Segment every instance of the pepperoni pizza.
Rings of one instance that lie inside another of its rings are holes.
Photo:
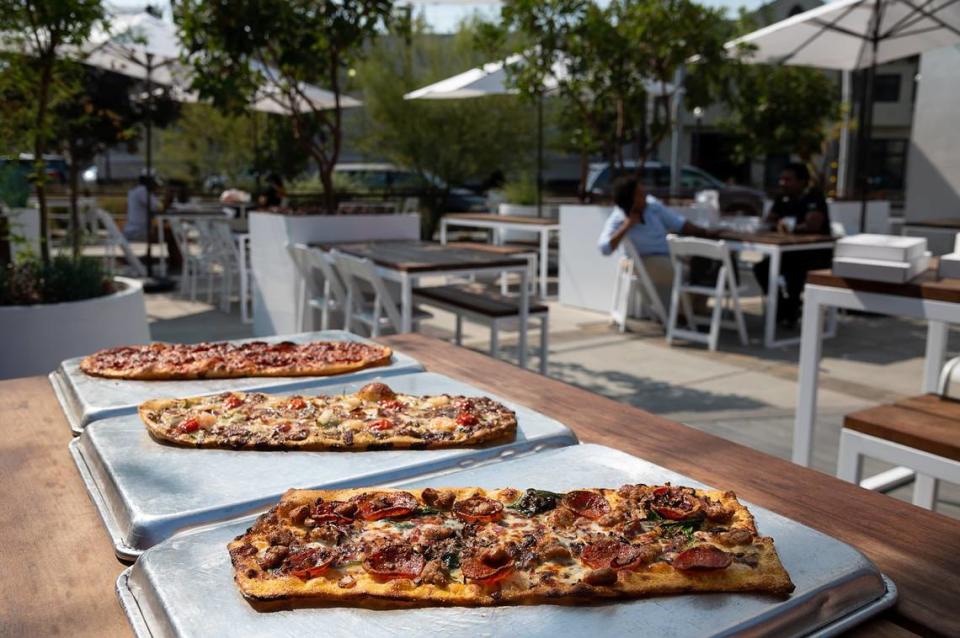
[[[515,436],[517,424],[515,413],[491,398],[442,395],[418,396],[398,394],[384,383],[374,382],[351,394],[328,396],[283,396],[260,393],[227,392],[219,395],[182,399],[161,399],[144,402],[138,410],[141,418],[154,438],[185,446],[242,449],[357,450],[411,448],[444,448],[511,439]]]
[[[172,344],[162,343],[117,347],[101,350],[83,359],[80,364],[80,369],[88,375],[129,380],[173,380],[218,378],[297,376],[327,376],[346,373],[390,363],[392,351],[389,347],[367,343],[347,341],[318,341],[299,344],[288,341],[276,343],[255,341],[237,344],[227,342],[188,344]]]
[[[758,535],[752,516],[733,493],[672,486],[626,485],[618,489],[581,489],[563,493],[536,490],[460,488],[399,491],[362,489],[331,491],[290,490],[244,534],[228,544],[239,590],[251,602],[283,606],[317,602],[439,605],[558,604],[687,592],[759,592],[785,596],[795,589],[775,550],[772,539]]]

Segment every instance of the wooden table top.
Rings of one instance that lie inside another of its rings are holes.
[[[854,412],[845,416],[843,427],[960,462],[960,402],[929,394],[909,398],[892,404],[875,406]]]
[[[960,231],[960,218],[932,218],[930,219],[926,219],[910,221],[906,221],[904,225],[907,226],[915,226],[937,228]]]
[[[960,635],[960,578],[960,523],[699,431],[468,350],[417,335],[405,335],[382,340],[418,359],[431,371],[447,374],[557,418],[574,429],[582,441],[609,445],[703,481],[736,490],[740,496],[848,542],[867,554],[901,589],[897,608],[853,631],[851,635],[893,638],[921,635]],[[0,498],[0,599],[0,634],[15,636],[128,636],[132,634],[114,593],[115,581],[124,566],[115,559],[112,544],[66,448],[72,434],[46,377],[0,381],[0,475],[5,478]]]
[[[721,230],[718,236],[722,239],[747,243],[753,243],[783,246],[790,246],[829,242],[834,243],[837,239],[828,235],[790,234],[771,232],[745,232],[730,230]]]
[[[473,247],[469,248],[422,241],[381,241],[374,242],[326,244],[310,244],[325,249],[336,249],[347,254],[369,259],[379,266],[394,270],[415,273],[424,273],[482,268],[527,266],[526,258],[496,253],[498,252]]]
[[[960,279],[939,279],[935,265],[908,282],[899,284],[841,277],[833,274],[831,270],[827,269],[810,271],[807,276],[807,283],[816,285],[840,288],[871,293],[893,295],[947,302],[960,303]]]
[[[450,213],[444,215],[444,219],[455,221],[463,220],[468,221],[477,221],[536,226],[559,226],[559,220],[553,218],[537,217],[506,216],[493,213]]]

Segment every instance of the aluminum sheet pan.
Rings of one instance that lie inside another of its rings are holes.
[[[137,635],[154,637],[229,635],[233,637],[314,636],[321,627],[324,637],[367,638],[428,635],[432,638],[475,636],[517,636],[530,637],[589,636],[593,638],[645,635],[662,637],[699,636],[833,636],[894,604],[897,590],[870,561],[853,548],[812,529],[757,506],[750,506],[761,533],[775,537],[778,552],[798,589],[786,600],[750,594],[691,594],[576,607],[546,605],[490,608],[436,608],[378,611],[338,607],[256,612],[242,597],[235,586],[226,544],[250,525],[250,518],[178,536],[146,552],[135,565],[121,574],[116,588]],[[604,446],[580,445],[499,463],[403,483],[412,486],[538,487],[562,491],[577,487],[614,486],[635,482],[657,483],[668,481],[693,486],[702,485],[673,472]]]
[[[113,540],[118,557],[134,560],[142,551],[186,529],[239,517],[276,500],[289,486],[348,487],[388,482],[577,443],[576,437],[566,426],[533,411],[503,400],[518,414],[518,437],[510,443],[478,447],[441,450],[404,450],[361,452],[321,452],[243,451],[185,448],[154,441],[136,414],[101,420],[90,425],[71,445],[72,454]],[[413,394],[490,394],[436,373],[415,373],[382,378],[396,391]],[[332,387],[328,385],[297,389],[304,395],[356,390],[370,379]]]
[[[170,396],[183,397],[217,393],[232,390],[246,391],[283,388],[292,391],[302,387],[312,387],[318,383],[337,384],[361,379],[423,370],[423,366],[414,359],[401,353],[394,352],[392,363],[388,366],[367,369],[353,373],[328,377],[257,377],[176,381],[125,381],[88,376],[80,370],[79,365],[83,357],[66,360],[48,376],[73,432],[78,435],[92,421],[118,415],[135,413],[138,405],[147,399]],[[230,341],[236,343],[259,340],[268,342],[291,341],[298,343],[317,340],[352,341],[371,342],[342,329]]]

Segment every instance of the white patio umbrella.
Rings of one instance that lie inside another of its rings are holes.
[[[766,27],[727,43],[727,47],[732,49],[744,44],[756,48],[746,57],[749,62],[798,65],[849,71],[866,69],[866,78],[860,85],[857,167],[861,189],[861,228],[864,228],[866,214],[868,145],[872,123],[872,89],[876,65],[960,42],[960,4],[955,0],[837,0]]]
[[[405,100],[422,99],[436,100],[465,99],[494,95],[515,95],[519,93],[509,82],[507,67],[520,61],[521,55],[515,54],[501,61],[488,63],[418,89],[404,95]],[[542,214],[543,136],[543,96],[556,90],[560,82],[568,76],[567,62],[561,58],[553,64],[551,74],[544,79],[543,90],[538,101],[537,178],[537,203],[538,215]],[[657,95],[668,94],[674,92],[674,86],[670,84],[662,84],[649,80],[644,83],[646,92]]]
[[[176,100],[186,103],[198,102],[198,95],[189,89],[189,72],[180,62],[185,51],[173,24],[148,13],[113,16],[108,30],[100,30],[93,34],[87,46],[75,55],[85,63],[146,81],[148,110],[152,110],[154,94],[153,84],[165,85]],[[319,110],[335,108],[337,102],[335,93],[304,83],[299,86],[299,95],[291,99],[270,86],[263,87],[250,105],[252,110],[283,115],[315,109]],[[152,125],[148,118],[146,128],[146,170],[149,175],[152,171]],[[347,108],[361,106],[361,102],[349,96],[340,95],[340,105]],[[151,241],[147,241],[148,276],[152,276]],[[148,228],[152,220],[152,211],[148,200]]]

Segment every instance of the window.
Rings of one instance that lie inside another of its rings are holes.
[[[681,175],[681,188],[694,190],[713,189],[718,188],[722,186],[713,181],[711,178],[698,171],[687,168],[683,168]]]
[[[870,143],[869,170],[869,185],[872,190],[900,190],[904,189],[906,156],[907,156],[908,140],[904,139],[872,139]]]
[[[804,7],[800,5],[794,5],[788,13],[788,17],[792,17],[801,13],[805,11]]]
[[[876,74],[874,80],[874,102],[899,102],[901,77],[899,74]]]

